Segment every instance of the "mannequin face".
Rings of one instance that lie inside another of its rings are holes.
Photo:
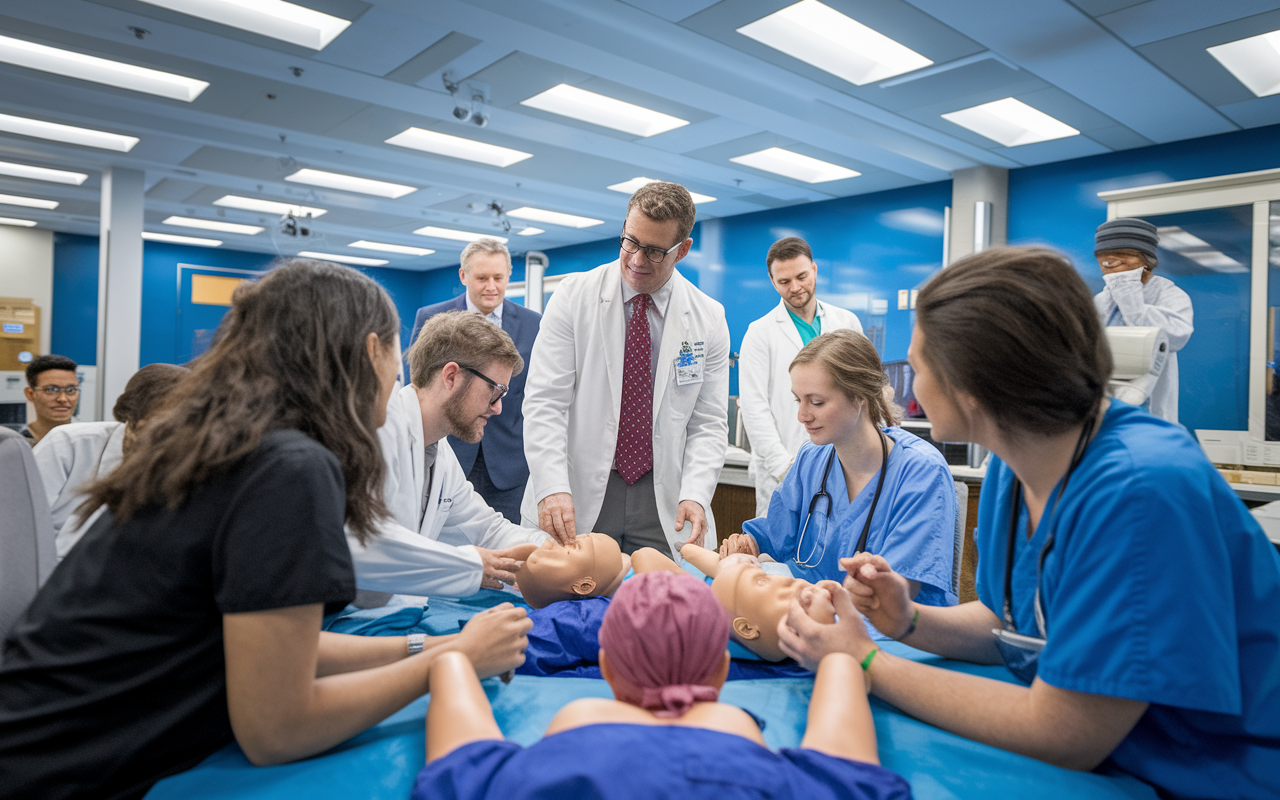
[[[517,572],[517,582],[524,598],[533,608],[542,608],[556,601],[591,597],[612,596],[630,567],[629,559],[623,556],[617,542],[606,534],[593,533],[577,537],[576,542],[561,546],[550,539],[528,554]]]
[[[799,579],[765,573],[763,569],[745,560],[731,562],[726,558],[711,587],[720,603],[732,616],[732,637],[760,657],[770,661],[780,661],[787,658],[778,645],[777,627],[779,623],[788,613],[793,599],[802,592],[813,588],[810,583]],[[831,616],[814,604],[809,613],[821,622],[832,623],[834,618],[820,618]]]

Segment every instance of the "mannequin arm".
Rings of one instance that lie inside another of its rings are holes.
[[[853,657],[845,653],[831,653],[823,657],[819,665],[810,702],[806,732],[801,744],[803,748],[816,750],[832,756],[879,765],[875,728],[865,690],[862,669]]]
[[[720,557],[717,552],[697,545],[686,544],[681,549],[682,557],[709,577],[714,578],[718,573],[720,565]]]
[[[431,664],[428,680],[432,695],[426,718],[426,759],[429,763],[447,755],[462,746],[477,741],[504,739],[486,695],[470,661],[463,653],[454,651],[440,654]]]
[[[665,571],[683,575],[688,574],[670,558],[656,549],[646,547],[638,550],[631,555],[631,566],[637,574],[648,572]]]

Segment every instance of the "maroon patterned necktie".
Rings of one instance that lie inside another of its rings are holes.
[[[624,373],[615,464],[620,475],[628,485],[632,485],[653,467],[652,424],[653,381],[651,361],[651,340],[647,309],[651,297],[642,293],[631,300],[632,310],[627,328],[624,363]]]

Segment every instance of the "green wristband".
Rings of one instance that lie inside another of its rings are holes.
[[[874,657],[879,650],[878,648],[873,648],[861,663],[861,668],[865,673],[868,669]]]
[[[913,618],[906,632],[900,637],[897,639],[900,641],[908,637],[915,632],[920,615],[919,608],[916,608]]]

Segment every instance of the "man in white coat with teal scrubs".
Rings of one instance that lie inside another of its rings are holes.
[[[563,543],[592,531],[613,536],[627,554],[646,545],[674,555],[686,541],[714,545],[715,529],[710,506],[727,450],[728,332],[723,306],[697,289],[674,268],[689,251],[696,210],[689,192],[678,184],[654,181],[638,190],[629,202],[616,261],[564,279],[549,302],[532,354],[524,404],[526,457],[531,473],[522,507],[523,523],[538,526]]]
[[[809,244],[799,237],[788,237],[773,243],[766,257],[766,265],[771,281],[781,298],[779,304],[765,316],[751,323],[744,337],[738,364],[740,412],[751,450],[749,470],[756,487],[756,517],[766,517],[773,492],[781,482],[800,448],[810,438],[797,418],[797,405],[791,390],[789,365],[799,351],[818,335],[842,328],[863,332],[859,319],[853,312],[819,301],[816,295],[817,270]]]
[[[363,592],[357,604],[375,605],[386,601],[369,593],[465,597],[484,587],[496,589],[513,582],[515,562],[508,548],[524,543],[546,541],[545,533],[513,524],[489,506],[468,481],[446,438],[449,434],[467,442],[479,442],[490,417],[501,412],[502,401],[513,376],[523,368],[523,361],[510,338],[502,329],[474,313],[457,311],[431,316],[407,354],[412,383],[394,392],[388,403],[386,421],[378,432],[386,468],[384,496],[391,517],[379,523],[378,533],[364,545],[348,533],[358,588]]]

